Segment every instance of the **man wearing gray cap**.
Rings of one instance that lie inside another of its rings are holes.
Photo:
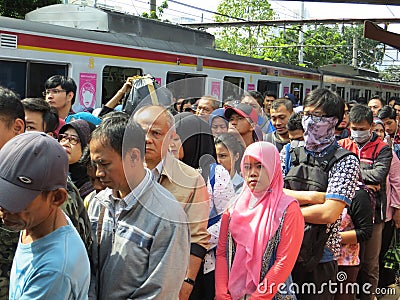
[[[87,299],[88,295],[90,266],[85,247],[75,228],[60,208],[67,197],[66,187],[68,172],[68,159],[64,150],[56,140],[44,133],[33,132],[19,135],[8,141],[0,151],[0,217],[6,230],[21,232],[11,271],[9,299]]]

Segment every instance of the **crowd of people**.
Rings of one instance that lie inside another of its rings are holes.
[[[244,92],[241,98],[223,102],[212,96],[174,100],[169,107],[152,104],[139,106],[131,115],[116,108],[131,90],[131,78],[99,111],[74,113],[72,109],[77,89],[74,79],[56,75],[46,81],[43,97],[20,99],[12,90],[0,88],[0,299],[176,299],[185,300],[234,299],[300,299],[313,300],[374,299],[381,296],[378,289],[395,285],[400,270],[386,267],[384,256],[400,226],[400,124],[400,99],[395,97],[386,103],[377,95],[367,103],[347,102],[331,90],[320,88],[311,91],[301,104],[292,94],[279,98],[271,93]],[[334,284],[352,288],[331,289]],[[354,283],[363,288],[354,290]]]

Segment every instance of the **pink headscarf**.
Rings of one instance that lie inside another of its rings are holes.
[[[266,170],[270,181],[269,187],[265,187],[265,193],[255,195],[245,184],[242,192],[231,214],[231,219],[229,227],[233,238],[236,243],[236,252],[230,275],[228,287],[233,299],[238,299],[246,294],[250,294],[254,292],[260,282],[260,275],[262,263],[262,258],[268,242],[274,235],[279,225],[285,210],[291,202],[296,201],[294,198],[287,196],[283,193],[283,180],[279,154],[276,148],[273,144],[266,142],[256,142],[247,147],[242,160],[241,165],[242,174],[244,174],[244,162],[245,158],[250,156],[261,162],[263,166]],[[257,198],[252,208],[249,208],[250,200]]]

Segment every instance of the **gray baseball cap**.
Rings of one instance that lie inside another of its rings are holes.
[[[28,132],[15,137],[6,143],[0,151],[0,206],[5,209],[13,213],[19,212],[26,208],[42,191],[51,191],[60,188],[66,188],[68,172],[68,158],[66,152],[54,138],[44,133],[36,132]]]

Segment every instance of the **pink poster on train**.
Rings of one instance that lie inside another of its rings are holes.
[[[247,87],[247,91],[254,91],[255,89],[255,84],[248,84]]]
[[[220,99],[220,94],[221,82],[217,81],[213,81],[211,84],[211,95],[217,98],[218,99]]]
[[[284,87],[283,90],[283,96],[289,93],[289,87]]]
[[[96,100],[96,84],[97,74],[87,73],[80,73],[79,82],[79,102],[82,107],[87,108],[94,108]]]

